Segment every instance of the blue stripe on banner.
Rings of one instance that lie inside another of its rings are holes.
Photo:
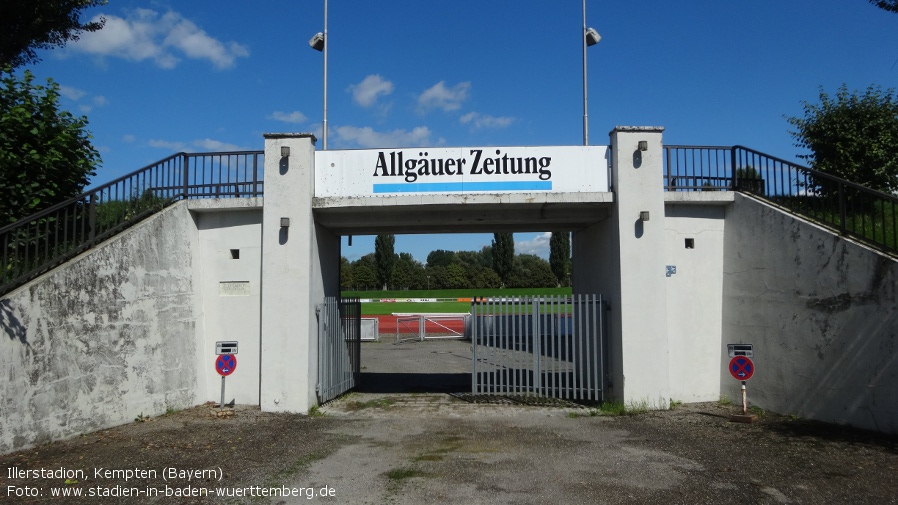
[[[534,190],[543,191],[552,189],[552,181],[504,181],[502,182],[463,182],[441,183],[409,183],[373,184],[373,193],[396,193],[431,192],[461,192],[484,191],[517,191]]]

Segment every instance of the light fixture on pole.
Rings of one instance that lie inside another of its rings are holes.
[[[324,0],[324,31],[316,34],[309,40],[309,45],[314,49],[323,53],[323,119],[322,144],[323,150],[327,150],[327,139],[328,135],[327,118],[327,86],[328,64],[328,40],[327,23],[328,1]]]
[[[587,80],[587,47],[597,44],[602,38],[594,28],[587,28],[586,21],[586,0],[582,0],[583,22],[582,44],[583,62],[583,146],[588,145],[588,119]]]

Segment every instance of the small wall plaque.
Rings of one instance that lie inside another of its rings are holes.
[[[221,281],[219,287],[219,292],[220,296],[250,296],[250,281]]]

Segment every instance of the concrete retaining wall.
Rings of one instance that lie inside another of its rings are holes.
[[[194,284],[193,253],[197,248],[194,224],[184,204],[177,204],[10,294],[0,301],[0,363],[3,379],[0,389],[0,452],[7,452],[86,432],[125,423],[142,414],[152,416],[198,403],[198,343],[195,329],[197,300]]]
[[[735,204],[727,212],[723,278],[723,337],[721,377],[723,393],[734,399],[741,398],[739,383],[727,373],[726,343],[753,343],[756,370],[748,385],[749,402],[772,411],[892,433],[898,432],[898,304],[896,300],[897,262],[751,198],[736,194]]]

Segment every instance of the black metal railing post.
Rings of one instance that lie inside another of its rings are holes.
[[[737,147],[730,148],[730,168],[731,172],[730,189],[735,190],[741,189],[739,187],[737,172]]]
[[[96,193],[91,193],[89,197],[88,210],[88,243],[93,244],[95,240],[96,236],[96,227],[97,223],[96,218]]]
[[[189,193],[189,159],[187,153],[182,153],[183,184],[182,195],[182,199],[188,199]]]
[[[847,234],[847,221],[846,223],[847,211],[846,207],[847,205],[845,192],[845,188],[841,180],[838,183],[838,188],[837,192],[839,204],[839,225],[838,227],[841,234]]]
[[[253,178],[252,176],[253,184],[253,190],[252,194],[254,198],[259,196],[258,179],[258,157],[254,155],[253,160]]]

